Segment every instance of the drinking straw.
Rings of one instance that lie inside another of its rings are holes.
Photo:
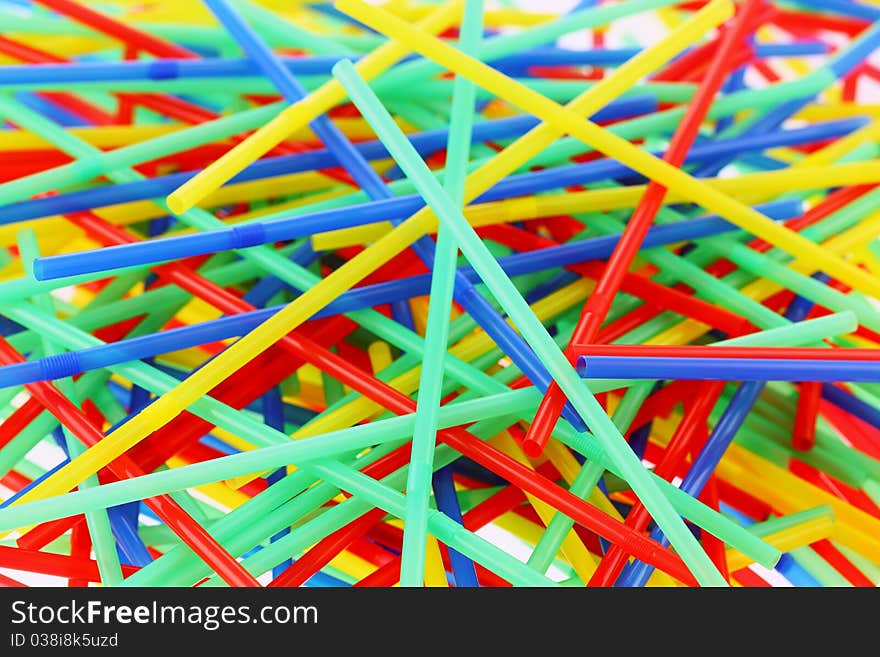
[[[555,513],[528,560],[528,564],[540,572],[545,572],[559,548],[562,538],[572,525],[572,521],[560,513]],[[650,391],[650,386],[642,384],[629,389],[616,407],[611,419],[622,433],[631,423],[640,404]],[[580,497],[587,497],[596,486],[604,470],[598,463],[592,461],[584,464],[569,489]]]
[[[734,436],[743,424],[747,415],[765,386],[764,380],[750,380],[739,386],[699,452],[681,484],[681,489],[693,495],[698,495],[713,471],[717,468],[723,454],[729,449]],[[618,581],[618,585],[625,586],[645,581],[650,574],[650,566],[634,561],[625,570]],[[788,321],[798,321],[803,319],[804,308],[799,307],[787,309],[784,319]],[[656,528],[651,533],[662,542],[659,532]]]
[[[460,213],[456,211],[425,165],[350,63],[344,61],[334,66],[334,74],[346,88],[350,96],[382,141],[440,219],[448,225],[462,251],[489,287],[554,377],[567,394],[575,407],[649,508],[658,524],[672,529],[676,547],[701,584],[723,585],[724,581],[652,482],[594,398],[576,383],[570,367],[540,323],[535,320],[528,307]]]
[[[456,443],[457,448],[461,450],[462,446],[457,442]],[[508,476],[512,476],[514,471],[510,471],[508,475]],[[445,438],[448,442],[451,438],[452,437],[448,436]],[[561,503],[561,500],[557,498],[556,504],[557,502],[557,504]],[[519,485],[523,485],[528,483],[524,481]],[[521,481],[519,477],[517,477],[516,481]],[[147,411],[142,411],[141,416],[142,414]],[[578,517],[582,514],[578,513]],[[563,503],[567,506],[568,503]],[[611,527],[608,527],[609,530],[611,530]],[[136,417],[140,417],[140,415],[138,416],[134,416]]]
[[[440,226],[434,252],[429,307],[425,337],[425,359],[421,371],[409,471],[406,488],[406,507],[401,559],[400,582],[402,586],[420,586],[423,580],[425,547],[434,449],[437,431],[437,416],[440,407],[444,357],[447,349],[450,316],[457,271],[456,267],[457,247],[448,231]],[[465,166],[467,162],[473,118],[474,86],[462,79],[457,79],[453,94],[447,155],[447,173],[443,183],[450,197],[463,204]],[[483,4],[481,0],[466,1],[459,42],[465,52],[475,53],[479,47],[482,31]],[[472,564],[459,564],[463,579],[475,578]]]
[[[112,18],[102,13],[71,0],[39,0],[41,4],[76,21],[121,40],[135,48],[160,57],[167,56],[186,58],[196,56],[190,51],[181,47],[156,38],[151,35]]]
[[[506,220],[511,221],[557,215],[561,212],[576,213],[588,210],[613,210],[634,207],[645,187],[637,186],[617,189],[603,189],[572,193],[563,197],[548,196],[524,200],[512,200],[504,204],[493,205],[486,203],[482,208],[469,208],[468,215],[475,227]],[[795,171],[787,170],[749,174],[730,179],[711,179],[706,182],[720,191],[747,198],[762,188],[771,193],[787,188],[792,190],[822,188],[825,183],[856,184],[874,182],[877,174],[873,162],[855,166],[841,164],[834,167],[819,167]],[[555,188],[564,183],[578,184],[591,181],[593,171],[586,171],[594,163],[597,171],[604,162],[594,162],[570,170],[575,176],[566,179],[564,169],[555,177],[540,173],[533,174],[529,191],[541,191],[536,179],[546,175],[548,187]],[[386,232],[376,228],[356,230],[356,237],[345,239],[315,238],[314,243],[317,248],[333,248],[372,241]],[[669,201],[681,202],[685,197],[670,193]],[[614,164],[624,176],[625,166]],[[487,214],[490,209],[494,210],[494,214]],[[499,209],[505,210],[499,217]],[[487,193],[484,198],[495,195]]]
[[[101,577],[101,581],[107,585],[119,585],[122,580],[122,572],[108,514],[102,510],[97,510],[84,514],[91,544],[95,552],[95,558]],[[35,256],[40,255],[34,234],[24,231],[19,237],[19,247],[22,257],[26,263],[32,263]],[[69,402],[61,407],[67,409],[63,412],[53,408],[46,393],[46,388],[34,386],[28,390],[38,404],[60,419],[70,412]],[[64,425],[64,439],[68,458],[84,452],[84,448],[70,429]],[[4,364],[24,359],[0,337],[0,357]],[[51,341],[42,339],[43,352],[50,358],[59,352]],[[51,302],[48,297],[42,296],[34,300],[45,309],[51,310]],[[81,483],[82,488],[94,487],[98,485],[98,478],[94,476]],[[75,399],[71,383],[65,380],[65,395]]]
[[[451,467],[445,466],[435,472],[432,478],[432,487],[438,510],[451,518],[459,524],[464,524],[458,498],[455,490]],[[479,586],[475,567],[472,561],[454,549],[448,549],[454,581],[456,588],[475,587]]]
[[[25,198],[49,189],[60,189],[86,182],[108,171],[150,160],[229,136],[253,127],[273,116],[280,108],[276,105],[267,105],[201,124],[111,151],[87,160],[82,159],[0,185],[0,199],[4,203]]]
[[[157,262],[235,248],[242,243],[250,246],[311,235],[316,227],[332,230],[348,226],[370,223],[374,217],[403,216],[420,208],[417,199],[408,196],[386,201],[376,201],[340,210],[329,210],[272,221],[259,221],[209,232],[152,240],[136,247],[127,247],[114,250],[97,250],[40,258],[37,274],[41,280],[62,276],[99,271],[112,271],[122,260],[130,265]],[[488,202],[470,207],[466,214],[476,226],[503,221],[508,222],[556,214],[567,210],[576,212],[589,202],[596,201],[610,209],[630,202],[622,194],[574,193],[562,203],[550,196],[527,204],[517,200],[497,203]],[[876,179],[878,175],[873,164],[857,166],[841,165],[833,169],[801,170],[797,185],[807,188],[816,186],[820,176],[826,176],[821,184],[852,183]],[[796,176],[772,176],[784,185]],[[735,186],[744,189],[746,183],[758,183],[757,179],[744,179]],[[719,181],[719,187],[733,186]],[[363,238],[372,237],[373,233],[366,233]]]
[[[189,171],[158,176],[143,181],[123,183],[113,186],[104,186],[8,204],[9,216],[3,219],[7,223],[51,215],[161,196],[192,176]],[[285,173],[303,172],[333,166],[333,154],[324,148],[290,155],[281,155],[258,161],[231,179],[231,183],[250,181]],[[846,132],[863,124],[863,120],[855,118],[784,132],[756,138],[755,143],[787,143],[791,140],[818,138],[834,136],[838,130]],[[520,116],[482,122],[474,126],[473,140],[487,141],[518,135],[535,125],[537,121],[533,118]],[[656,104],[651,96],[639,96],[614,101],[594,115],[597,120],[609,120],[654,108]],[[429,153],[442,147],[448,131],[443,128],[416,133],[410,133],[409,137],[421,152]],[[388,155],[378,141],[365,141],[353,145],[364,157],[371,160],[380,159]],[[105,145],[103,141],[72,129],[72,133],[99,147]],[[223,200],[215,194],[208,197],[211,202]],[[745,149],[751,142],[747,141],[742,145]]]
[[[206,0],[207,6],[260,69],[272,82],[289,102],[295,102],[307,95],[305,88],[283,65],[270,48],[264,43],[230,4],[224,0]],[[348,170],[354,180],[366,190],[375,190],[377,182],[382,186],[376,174],[342,134],[329,120],[325,115],[314,120],[310,126],[322,142],[326,144],[338,162]]]
[[[202,558],[219,572],[229,584],[236,586],[258,586],[257,582],[244,571],[237,562],[212,539],[209,534],[189,517],[176,501],[167,495],[147,500],[154,508],[163,520]],[[30,384],[29,390],[74,433],[88,445],[97,444],[101,435],[83,414],[64,398],[60,392],[50,384],[44,383]],[[0,356],[5,360],[22,360],[21,355],[11,348],[6,341],[0,338]],[[139,474],[141,469],[125,459],[125,474],[129,476]],[[121,576],[108,581],[119,583]]]
[[[744,340],[746,336],[706,345],[644,345],[610,344],[573,345],[573,351],[580,357],[589,358],[595,356],[617,356],[649,358],[697,358],[716,357],[724,359],[774,359],[783,360],[792,359],[842,361],[878,361],[880,357],[876,350],[852,348],[842,349],[833,349],[814,347],[794,347],[772,346],[765,347],[743,346],[735,346]]]
[[[71,83],[90,81],[116,81],[140,79],[163,80],[185,78],[243,77],[258,75],[260,70],[253,60],[240,58],[223,58],[198,60],[164,58],[148,61],[97,62],[92,61],[63,64],[46,64],[39,67],[27,66],[4,66],[0,75],[0,85]],[[300,57],[280,57],[289,72],[302,75],[329,74],[331,68],[343,55],[331,55]]]
[[[153,475],[150,475],[150,477],[155,477],[159,475],[171,474],[175,472],[173,471],[168,471],[161,473],[157,473]],[[112,486],[122,486],[130,482],[118,482],[119,483]],[[237,455],[238,458],[242,457],[247,456],[248,453]],[[105,498],[102,502],[99,498],[98,503],[103,503],[107,501]],[[71,495],[77,496],[80,493],[72,493]],[[295,443],[294,445],[290,445],[289,448],[299,444],[300,443]],[[227,459],[232,458],[237,458],[235,457],[226,457]],[[13,511],[13,509],[8,509],[8,511]],[[208,465],[207,463],[202,465]],[[69,496],[65,496],[66,499]],[[254,454],[253,452],[249,454]],[[195,466],[190,466],[193,467]],[[36,503],[39,504],[41,503]],[[440,535],[442,534],[437,534]]]
[[[159,80],[248,77],[258,75],[260,68],[250,59],[224,57],[198,60],[165,58],[149,61],[118,61],[114,62],[82,61],[66,64],[46,64],[39,67],[7,65],[0,72],[0,85],[46,85],[96,81]],[[528,66],[547,65],[560,61],[570,65],[585,64],[621,64],[639,53],[635,48],[611,48],[579,51],[559,48],[544,47],[531,49],[495,60],[493,66],[510,74]],[[278,58],[293,75],[329,75],[332,65],[344,57],[356,62],[358,58],[352,53],[341,54],[337,51],[322,55]],[[757,44],[755,54],[760,57],[781,57],[823,54],[828,52],[828,46],[820,41],[802,41],[797,43]]]
[[[183,185],[167,198],[170,209],[178,213],[190,208],[211,191],[216,189],[249,164],[270,150],[297,129],[294,122],[298,108],[303,108],[306,102],[317,106],[312,117],[321,115],[342,99],[339,87],[326,84],[311,94],[307,100],[288,107],[248,138],[240,143],[212,165]],[[362,72],[370,77],[377,75],[405,56],[406,52],[389,42],[376,49],[358,62]],[[456,19],[462,7],[462,2],[458,1],[439,7],[419,23],[420,27],[431,32],[440,32]]]
[[[834,522],[833,510],[827,505],[822,505],[813,508],[783,516],[775,517],[760,523],[750,525],[749,530],[788,552],[828,537],[832,530]],[[748,562],[732,551],[728,551],[728,563],[731,570],[747,566]]]

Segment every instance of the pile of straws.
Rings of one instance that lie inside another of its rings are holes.
[[[880,581],[880,110],[877,93],[880,4],[873,0],[585,0],[547,14],[541,4],[484,6],[482,0],[307,3],[243,0],[165,1],[3,0],[0,4],[0,223],[2,274],[0,285],[0,582],[6,585],[203,586],[872,586]]]

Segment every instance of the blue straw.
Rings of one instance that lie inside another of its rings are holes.
[[[502,257],[498,260],[511,277],[608,257],[621,235],[612,234]],[[651,227],[644,243],[646,248],[728,232],[737,228],[715,214],[705,217]],[[431,275],[426,274],[362,287],[351,291],[346,298],[364,293],[375,299],[374,304],[387,302],[389,298],[382,298],[380,291],[398,290],[404,286],[412,291],[408,297],[426,295]],[[759,210],[775,220],[784,221],[801,213],[801,201],[788,199],[754,206]],[[52,259],[51,276],[37,276],[41,280],[68,277],[67,269],[59,271],[57,259]],[[470,265],[458,268],[470,280],[476,282],[478,278]],[[176,245],[181,238],[170,238],[166,242]],[[113,247],[92,252],[97,256]],[[221,231],[210,231],[201,235],[213,235]],[[50,257],[43,261],[48,268]],[[79,263],[85,260],[77,254]]]
[[[158,59],[147,61],[91,62],[79,62],[67,64],[42,63],[38,65],[14,65],[0,67],[0,85],[45,84],[142,80],[167,80],[187,78],[247,77],[262,75],[260,68],[253,60],[241,58],[214,58],[197,60]],[[285,57],[279,59],[290,73],[301,75],[329,75],[333,65],[346,56],[315,56]]]
[[[776,566],[776,570],[789,580],[794,587],[817,587],[821,586],[819,582],[811,576],[807,570],[800,566],[791,554],[783,554]]]
[[[270,79],[274,85],[290,103],[295,103],[307,96],[308,92],[283,64],[278,57],[262,40],[240,15],[224,0],[203,0],[207,6],[247,54],[256,64],[260,71]],[[322,115],[308,124],[323,143],[333,152],[338,164],[342,165],[368,194],[383,195],[377,188],[382,186],[380,179],[326,115]]]
[[[867,5],[846,0],[798,0],[797,4],[815,9],[824,10],[853,17],[865,19],[872,22],[880,20],[880,9]]]
[[[137,518],[134,525],[122,507],[116,506],[107,509],[111,530],[117,543],[117,547],[121,560],[133,566],[144,567],[153,561],[152,557],[137,532]]]
[[[274,295],[283,289],[291,289],[291,286],[276,276],[270,274],[266,276],[250,288],[243,298],[248,303],[259,308],[264,307]],[[316,260],[319,254],[312,249],[309,240],[305,240],[301,246],[297,247],[293,253],[287,258],[305,269]]]
[[[871,405],[863,401],[857,397],[835,386],[825,383],[822,387],[822,397],[839,408],[871,425],[877,429],[880,429],[880,411]]]
[[[21,201],[4,206],[4,223],[12,223],[29,219],[138,200],[163,197],[194,176],[196,172],[182,172],[133,182],[95,188],[29,201]],[[337,161],[329,150],[322,149],[289,155],[260,159],[232,178],[230,182],[243,182],[286,174],[317,170],[337,166]],[[538,122],[532,117],[522,116],[489,121],[476,125],[474,141],[487,141],[518,136],[532,128]],[[447,128],[408,135],[419,152],[425,154],[435,152],[445,147]],[[618,112],[633,113],[637,110],[648,111],[657,106],[652,97],[641,96],[636,98],[622,100],[608,106],[609,118],[616,116]],[[368,141],[354,146],[364,157],[371,160],[390,157],[380,141]],[[45,200],[53,200],[55,203],[41,203]],[[13,213],[7,219],[6,213]]]
[[[110,529],[115,540],[117,553],[123,562],[136,566],[145,566],[151,562],[152,558],[136,531],[137,523],[137,516],[132,519],[126,511],[126,505],[108,507],[107,512]],[[70,455],[62,426],[58,424],[53,428],[52,433],[56,443],[63,451],[65,455],[65,461],[69,461]]]
[[[864,32],[843,51],[835,55],[828,65],[828,69],[837,79],[841,79],[857,66],[880,46],[880,23]],[[770,111],[741,133],[737,138],[744,138],[774,131],[778,129],[784,122],[801,109],[814,100],[814,95],[786,102]],[[694,172],[695,177],[711,176],[715,174],[736,158],[738,154],[734,153]],[[827,0],[835,3],[839,0]]]
[[[14,94],[15,100],[25,106],[54,121],[64,127],[81,127],[89,124],[81,117],[73,112],[62,107],[53,102],[34,93],[28,92],[18,92]]]
[[[795,296],[787,308],[788,312],[797,316],[805,317],[815,305],[815,302],[805,297],[799,296]],[[830,281],[830,277],[822,272],[816,272],[811,277],[821,282],[826,284]]]
[[[620,48],[576,50],[554,47],[543,47],[532,49],[492,61],[492,66],[508,75],[523,75],[529,66],[576,66],[619,65],[641,52],[639,48]],[[795,57],[828,54],[828,45],[820,41],[802,41],[788,44],[755,44],[755,53],[758,58],[777,57]],[[690,48],[683,51],[675,59],[685,55],[694,49]]]
[[[0,504],[0,509],[8,507],[18,499],[25,495],[29,491],[34,488],[70,462],[66,456],[60,463],[54,466],[25,486],[20,489]]]
[[[702,450],[695,460],[681,485],[681,489],[695,497],[699,495],[719,461],[746,419],[765,386],[764,381],[750,381],[740,385],[713,430]],[[652,567],[636,559],[626,567],[617,582],[616,586],[644,586],[653,571]],[[802,306],[786,309],[785,318],[792,322],[799,322],[804,320],[809,308]],[[656,527],[650,535],[664,545],[668,545],[668,541]]]
[[[880,361],[760,358],[668,357],[582,356],[578,359],[577,370],[582,377],[594,379],[617,378],[625,379],[747,381],[762,381],[875,382],[880,380]]]
[[[726,95],[733,94],[746,88],[745,81],[745,75],[748,65],[743,65],[736,69],[729,75],[722,88],[722,92]],[[713,133],[715,137],[723,134],[734,123],[734,117],[731,115],[719,118],[716,122]],[[754,35],[749,35],[748,40],[749,44],[753,47],[755,42]]]

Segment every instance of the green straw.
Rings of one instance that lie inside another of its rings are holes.
[[[823,587],[852,587],[853,585],[842,575],[822,558],[809,545],[790,551],[791,556]]]

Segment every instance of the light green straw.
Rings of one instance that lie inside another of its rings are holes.
[[[433,459],[443,378],[443,364],[447,350],[458,248],[448,229],[441,224],[438,229],[431,280],[430,299],[425,341],[425,356],[421,372],[408,478],[406,488],[406,508],[401,559],[400,586],[423,586],[426,553],[427,528]],[[460,208],[464,200],[464,182],[469,150],[475,98],[474,85],[458,75],[455,81],[447,149],[448,153],[444,185],[449,196]],[[483,0],[469,0],[466,4],[461,30],[460,45],[465,52],[475,53],[481,40]]]
[[[757,536],[766,537],[778,532],[792,528],[810,521],[825,517],[833,519],[834,516],[832,508],[828,505],[822,505],[786,515],[774,517],[762,522],[753,524],[748,527],[749,531]]]
[[[701,585],[727,586],[726,582],[684,523],[664,497],[599,404],[586,388],[565,357],[540,323],[462,214],[457,210],[424,163],[369,87],[359,76],[351,63],[344,60],[333,67],[334,76],[343,84],[352,100],[439,219],[449,227],[462,251],[523,334],[524,338],[544,363],[548,370],[615,463],[620,467],[626,480],[657,522]]]
[[[212,532],[231,554],[240,555],[272,536],[281,529],[295,524],[312,510],[321,507],[339,493],[339,489],[325,482],[319,482],[308,472],[297,470],[217,520],[211,527]],[[190,551],[177,547],[155,560],[127,579],[125,585],[137,586],[150,585],[191,585],[211,573],[206,565]],[[394,449],[399,444],[389,443],[375,448],[356,460],[359,468],[374,462]],[[296,550],[290,550],[267,565],[266,570],[282,561]],[[267,551],[281,549],[280,540],[266,547]],[[260,571],[249,568],[252,573]]]

